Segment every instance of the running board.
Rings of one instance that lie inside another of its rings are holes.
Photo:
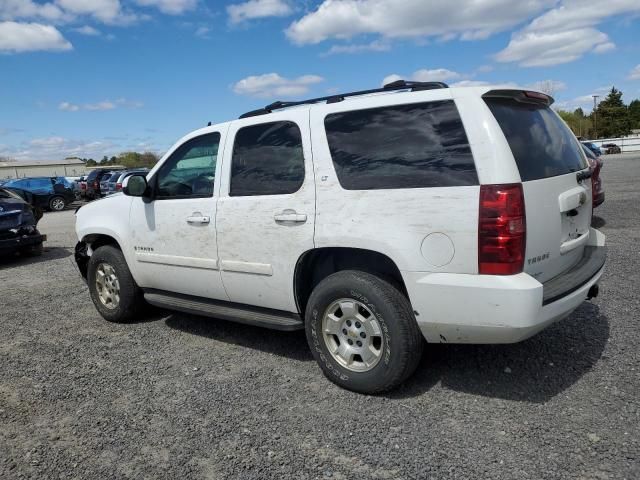
[[[228,302],[218,301],[205,298],[149,289],[144,291],[144,297],[147,302],[156,307],[215,318],[277,330],[290,331],[304,329],[304,324],[298,314],[277,310],[268,309]]]

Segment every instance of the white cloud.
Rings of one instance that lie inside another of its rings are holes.
[[[57,5],[69,13],[77,15],[89,15],[99,20],[107,23],[111,23],[117,20],[122,14],[119,0],[56,0]]]
[[[586,53],[610,43],[608,35],[593,28],[584,28],[573,30],[540,32],[536,31],[524,31],[514,34],[510,42],[506,48],[494,56],[498,62],[516,62],[523,67],[536,67],[557,65],[574,61]]]
[[[210,38],[209,34],[211,30],[210,27],[205,26],[201,26],[196,29],[195,34],[198,37],[206,39]]]
[[[462,81],[455,82],[450,86],[453,87],[474,87],[481,86],[490,85],[490,83],[485,81],[473,80],[460,80]]]
[[[287,0],[250,0],[243,3],[234,4],[227,6],[227,11],[230,23],[235,24],[241,23],[253,19],[269,17],[283,17],[294,13],[292,8]]]
[[[5,156],[19,161],[24,160],[56,160],[68,157],[93,158],[99,161],[104,155],[111,156],[126,151],[149,151],[158,152],[158,146],[152,137],[131,137],[127,135],[120,137],[107,137],[100,139],[72,139],[56,135],[34,138],[12,146],[0,144],[0,156]]]
[[[377,40],[372,41],[372,42],[364,44],[356,44],[334,45],[328,51],[323,54],[323,56],[327,56],[337,54],[355,54],[365,52],[384,52],[390,50],[391,46],[388,42]]]
[[[36,3],[31,0],[0,0],[0,20],[11,20],[28,18],[52,21],[56,22],[69,19],[69,15],[53,3]]]
[[[568,110],[573,110],[577,108],[581,108],[587,113],[592,110],[594,101],[593,96],[596,95],[602,100],[607,94],[611,90],[612,86],[603,86],[595,89],[589,94],[579,96],[569,100],[560,101],[554,105],[558,108]]]
[[[531,0],[514,2],[510,0],[491,0],[482,2],[474,0],[449,0],[445,2],[436,2],[421,0],[324,0],[317,9],[291,24],[286,33],[291,40],[299,44],[318,43],[331,38],[346,39],[363,34],[377,34],[389,38],[402,38],[435,36],[451,39],[454,35],[466,40],[485,38],[497,32],[503,31],[516,25],[554,4],[554,0]]]
[[[566,0],[559,5],[536,18],[522,30],[513,33],[509,45],[495,56],[496,60],[503,62],[516,62],[526,67],[548,66],[571,62],[588,53],[605,53],[614,49],[615,45],[606,34],[598,30],[595,26],[613,16],[640,12],[640,3],[636,0],[611,0],[604,4],[599,0]]]
[[[80,110],[80,108],[78,105],[72,104],[68,102],[63,102],[59,104],[58,109],[62,111],[69,111],[74,112]]]
[[[67,51],[73,48],[71,43],[65,39],[62,35],[55,27],[36,23],[21,23],[8,21],[6,22],[0,22],[0,52],[18,53],[32,51]]]
[[[8,156],[16,160],[54,160],[74,156],[87,158],[92,157],[98,159],[103,155],[114,151],[115,145],[110,142],[102,141],[84,141],[68,139],[60,136],[51,136],[49,137],[35,138],[28,141],[17,147],[0,149],[0,154]]]
[[[444,82],[448,80],[457,79],[462,77],[461,73],[442,68],[436,69],[421,69],[416,71],[412,74],[407,76],[401,76],[397,74],[392,74],[384,78],[382,84],[383,85],[399,80],[406,80],[422,82]]]
[[[171,15],[179,15],[195,8],[198,0],[136,0],[137,5],[155,7],[163,13]]]
[[[637,65],[637,66],[632,69],[627,78],[630,80],[640,80],[640,64]]]
[[[325,81],[322,77],[315,75],[306,75],[291,79],[285,78],[276,73],[271,73],[255,76],[250,76],[239,81],[233,85],[233,91],[238,94],[262,98],[289,97],[300,95],[307,93],[311,85]]]
[[[75,112],[82,110],[91,111],[106,111],[115,109],[121,107],[132,109],[143,108],[143,103],[139,101],[135,101],[124,98],[120,98],[114,101],[106,100],[100,102],[84,104],[80,105],[64,101],[58,105],[58,109],[62,111]]]
[[[92,36],[100,36],[101,32],[93,27],[86,25],[85,26],[73,29],[73,31],[74,31],[83,35]]]

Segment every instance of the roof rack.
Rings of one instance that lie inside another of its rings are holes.
[[[260,109],[250,111],[241,115],[240,119],[272,113],[274,110],[278,110],[300,105],[324,102],[328,104],[340,102],[349,97],[385,92],[404,90],[416,91],[448,88],[448,85],[442,82],[419,82],[400,80],[386,84],[381,88],[372,89],[332,95],[300,101],[276,101]]]

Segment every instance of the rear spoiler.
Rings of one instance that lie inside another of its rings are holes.
[[[523,103],[543,104],[544,105],[549,106],[554,103],[554,98],[543,93],[533,91],[509,89],[501,89],[499,90],[492,90],[481,96],[484,98],[502,98],[511,99]]]

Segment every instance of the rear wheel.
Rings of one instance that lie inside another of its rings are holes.
[[[408,299],[396,288],[388,282],[371,274],[357,271],[342,271],[325,278],[314,290],[309,300],[306,313],[306,335],[313,354],[324,373],[331,381],[344,388],[362,393],[376,393],[393,389],[408,378],[415,370],[421,358],[423,345],[423,339],[416,322]]]
[[[121,251],[113,246],[108,245],[96,249],[89,259],[87,280],[92,301],[103,318],[111,322],[124,323],[132,321],[141,313],[145,305],[142,292],[135,282],[131,274]]]
[[[53,211],[62,211],[66,207],[66,203],[63,197],[57,196],[53,196],[49,201],[49,209]]]

